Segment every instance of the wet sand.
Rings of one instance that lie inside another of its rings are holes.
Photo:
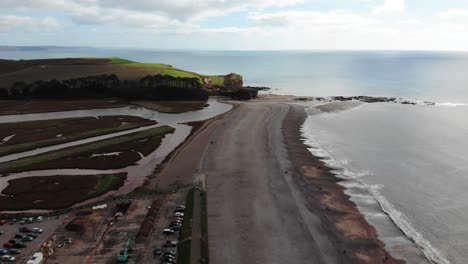
[[[196,133],[163,168],[158,180],[166,186],[175,181],[201,181],[207,187],[210,259],[212,263],[405,263],[394,259],[384,250],[384,244],[378,239],[375,229],[367,223],[354,204],[344,192],[344,187],[337,184],[338,180],[320,159],[314,157],[303,143],[300,130],[306,115],[302,107],[282,103],[258,102],[242,103],[237,108],[211,123]],[[193,159],[186,163],[188,157]]]

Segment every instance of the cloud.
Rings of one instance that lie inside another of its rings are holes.
[[[52,17],[39,18],[23,16],[9,15],[0,16],[0,31],[4,31],[3,32],[15,29],[16,30],[51,30],[56,29],[60,27],[60,23],[56,19]]]
[[[438,14],[438,15],[440,18],[449,20],[453,19],[468,18],[468,9],[453,8],[448,10],[447,10]]]
[[[372,12],[372,14],[377,15],[381,14],[398,13],[404,12],[406,7],[406,3],[405,0],[385,0],[385,2],[381,5],[376,7]]]

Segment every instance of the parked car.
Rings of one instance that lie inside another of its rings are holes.
[[[172,220],[177,220],[182,221],[185,219],[182,217],[173,217]]]
[[[4,231],[0,231],[0,235],[3,235],[4,233]]]
[[[175,215],[173,216],[180,217],[178,216],[183,217],[184,215],[184,213],[178,212],[177,212],[173,214]]]
[[[153,250],[153,254],[156,256],[158,256],[162,254],[162,249],[158,247]]]
[[[33,238],[37,238],[38,236],[38,234],[36,233],[30,233],[26,235]]]
[[[171,229],[175,232],[180,231],[181,227],[182,226],[171,226],[170,229]]]
[[[34,233],[42,233],[43,231],[43,229],[39,228],[33,228],[31,231]]]
[[[167,240],[163,245],[163,247],[176,247],[177,245],[177,241],[173,241]]]
[[[16,233],[15,236],[15,238],[23,238],[24,236],[24,234],[20,233]]]
[[[3,247],[6,248],[13,248],[14,246],[15,245],[10,243],[7,243],[3,244]]]
[[[0,225],[3,225],[8,222],[7,220],[3,219],[0,220]]]
[[[17,221],[17,220],[18,219],[14,218],[10,220],[10,225],[14,225]]]
[[[164,252],[164,255],[176,256],[176,251],[174,250],[168,250]]]
[[[27,218],[25,217],[23,217],[20,222],[21,225],[25,224],[27,222]]]
[[[42,222],[43,221],[43,217],[42,216],[38,216],[36,220],[36,222]]]
[[[176,213],[178,212],[182,213],[186,210],[182,208],[177,208],[173,211]]]
[[[173,258],[168,256],[164,256],[166,257],[163,257],[163,261],[169,263],[175,263],[175,258]]]
[[[10,255],[5,255],[1,257],[2,261],[15,261],[15,257],[14,257]]]
[[[7,242],[14,244],[13,243],[19,242],[19,240],[15,239],[11,239]]]
[[[163,234],[170,235],[174,234],[174,230],[170,229],[164,229],[163,232]]]
[[[34,238],[30,236],[25,235],[24,237],[23,235],[22,241],[28,242],[33,240]]]
[[[178,205],[177,204],[176,209],[185,209],[187,208],[183,205]]]
[[[23,248],[27,246],[23,243],[21,242],[17,242],[13,244],[13,247],[16,248]]]
[[[28,233],[33,232],[33,229],[32,229],[28,227],[19,227],[19,231],[22,232]]]
[[[27,223],[33,223],[34,221],[34,217],[30,217],[27,219]]]
[[[13,254],[20,254],[21,252],[21,250],[17,249],[10,249],[10,252],[8,253]]]
[[[0,251],[0,255],[8,254],[10,252],[8,251],[10,250],[1,248]]]

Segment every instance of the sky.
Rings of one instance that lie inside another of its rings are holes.
[[[27,45],[82,46],[147,49],[251,50],[468,50],[468,0],[249,0],[38,0],[0,0],[0,45]]]

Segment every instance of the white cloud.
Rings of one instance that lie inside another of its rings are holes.
[[[453,19],[468,18],[468,9],[453,8],[451,9],[450,9],[440,13],[439,14],[438,16],[443,19],[448,19],[446,20]]]
[[[405,11],[406,5],[406,1],[404,0],[385,0],[385,2],[381,5],[376,7],[372,12],[375,15],[393,13],[400,13]]]
[[[23,16],[9,15],[0,16],[0,31],[19,30],[52,30],[60,27],[60,23],[56,19],[52,17],[39,18]]]

